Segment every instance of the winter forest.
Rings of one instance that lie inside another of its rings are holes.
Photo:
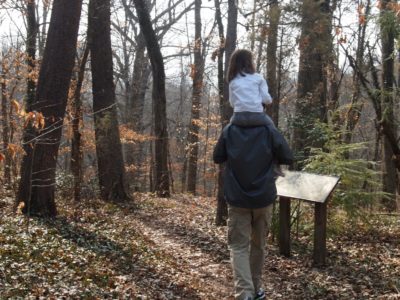
[[[237,49],[247,49],[253,53],[256,71],[266,79],[273,102],[264,109],[293,150],[295,162],[289,169],[301,172],[339,177],[340,181],[327,201],[326,262],[322,267],[313,264],[314,204],[292,198],[288,221],[291,240],[291,256],[282,256],[279,250],[280,215],[279,200],[275,202],[263,270],[263,285],[268,299],[400,299],[400,3],[396,0],[13,0],[0,0],[0,108],[0,299],[233,299],[233,277],[227,240],[227,205],[224,198],[224,165],[213,164],[213,151],[222,130],[230,121],[233,111],[229,101],[227,74],[231,54]]]

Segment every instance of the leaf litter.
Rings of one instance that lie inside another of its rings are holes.
[[[170,199],[157,198],[151,194],[136,194],[135,204],[116,205],[94,200],[76,205],[70,202],[59,200],[59,217],[50,220],[30,219],[28,232],[26,218],[13,212],[11,199],[0,200],[2,209],[0,213],[0,298],[53,299],[81,298],[86,299],[233,299],[232,275],[226,241],[226,228],[214,226],[215,198],[175,195]],[[364,227],[350,228],[340,234],[330,236],[327,241],[328,256],[326,268],[314,268],[312,262],[312,234],[305,232],[293,240],[292,257],[288,258],[280,256],[276,242],[269,239],[268,252],[265,262],[264,286],[269,299],[400,299],[400,223],[397,219],[390,223],[377,220],[375,225],[368,229]]]

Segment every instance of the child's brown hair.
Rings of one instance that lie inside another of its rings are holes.
[[[232,81],[239,73],[242,77],[246,75],[243,73],[253,74],[256,72],[255,67],[253,61],[253,56],[252,52],[249,51],[244,49],[239,49],[235,51],[234,51],[231,56],[228,71],[228,82]]]

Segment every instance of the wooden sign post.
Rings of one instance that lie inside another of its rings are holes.
[[[320,266],[325,265],[326,251],[327,206],[327,203],[334,189],[339,181],[339,177],[313,174],[304,172],[285,171],[285,176],[278,178],[276,183],[278,196],[280,197],[279,204],[279,245],[280,253],[286,256],[290,256],[290,224],[291,220],[290,209],[290,199],[297,199],[307,201],[315,204],[314,219],[314,264]]]

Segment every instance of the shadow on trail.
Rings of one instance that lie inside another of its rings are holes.
[[[148,279],[157,279],[157,286],[172,293],[175,299],[179,297],[183,299],[201,299],[196,290],[193,289],[188,286],[176,285],[171,277],[166,270],[158,270],[153,266],[141,260],[141,255],[140,251],[146,251],[146,249],[128,249],[102,235],[88,230],[70,222],[64,217],[57,217],[56,219],[48,220],[37,219],[39,222],[48,227],[56,230],[58,234],[64,238],[73,242],[80,247],[92,251],[103,258],[112,263],[112,268],[118,273],[125,275],[131,275],[135,283],[144,290],[148,291],[151,296],[157,299],[160,295],[151,291],[155,288]],[[132,229],[130,238],[134,239],[139,236]]]
[[[153,230],[161,230],[166,237],[176,240],[193,248],[199,250],[203,253],[208,255],[215,263],[220,263],[229,259],[229,251],[226,242],[222,242],[218,237],[204,232],[193,226],[186,224],[178,224],[170,219],[165,219],[155,218],[151,216],[141,216],[140,221]]]

